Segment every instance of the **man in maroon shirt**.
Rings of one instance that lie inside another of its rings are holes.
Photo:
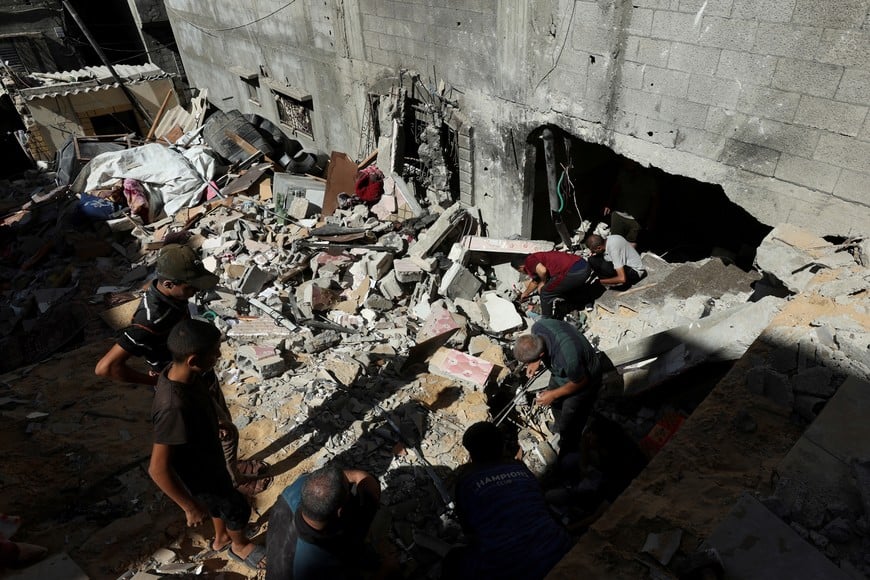
[[[580,256],[564,252],[552,251],[533,253],[524,258],[518,257],[511,261],[514,268],[531,277],[525,289],[519,297],[520,301],[524,300],[536,290],[540,292],[542,315],[549,318],[554,318],[553,307],[554,300],[558,297],[575,302],[590,276],[591,270],[587,262]]]

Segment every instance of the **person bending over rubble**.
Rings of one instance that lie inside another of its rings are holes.
[[[588,261],[594,272],[598,275],[600,283],[604,286],[619,290],[626,290],[636,283],[645,276],[646,272],[640,256],[634,247],[622,236],[614,234],[605,239],[596,234],[591,234],[585,239],[585,244],[592,253]]]
[[[307,580],[360,578],[367,572],[378,572],[382,577],[386,570],[385,561],[381,565],[375,553],[364,541],[378,508],[381,490],[378,481],[368,473],[358,470],[343,470],[333,464],[329,464],[311,473],[301,476],[281,493],[270,511],[267,539],[267,580]]]
[[[520,272],[531,277],[526,287],[519,298],[522,302],[536,290],[540,293],[542,316],[549,318],[554,318],[554,300],[559,297],[572,302],[582,302],[583,298],[582,293],[591,271],[587,262],[580,256],[564,252],[552,251],[532,253],[524,258],[520,256],[515,258],[511,262],[512,266]]]
[[[157,278],[151,283],[133,317],[131,325],[123,331],[119,339],[97,364],[95,373],[99,376],[115,380],[150,385],[155,385],[161,371],[170,363],[172,358],[167,345],[167,337],[174,326],[181,321],[189,319],[188,301],[199,291],[211,290],[217,283],[218,277],[204,267],[192,248],[178,244],[168,244],[161,249],[156,264]],[[271,482],[271,478],[261,476],[268,466],[262,461],[238,460],[238,447],[239,433],[233,422],[222,392],[215,378],[212,387],[212,394],[220,424],[220,433],[228,468],[234,482],[245,495],[254,495],[266,489]],[[135,356],[144,358],[150,370],[147,375],[129,367],[128,361]]]
[[[172,363],[159,374],[152,410],[154,429],[154,440],[148,473],[159,488],[185,512],[188,526],[197,527],[206,517],[211,516],[215,532],[212,549],[226,550],[229,557],[254,569],[264,568],[265,548],[250,543],[244,532],[250,513],[250,506],[242,494],[234,487],[226,466],[219,434],[218,418],[210,392],[210,385],[214,379],[213,368],[220,356],[221,332],[206,321],[188,319],[180,322],[171,330],[166,344],[172,355]]]
[[[551,319],[541,319],[532,326],[530,334],[521,335],[513,347],[514,358],[526,365],[527,376],[532,377],[542,364],[551,371],[551,378],[547,388],[536,395],[535,404],[552,407],[555,420],[555,430],[560,436],[560,458],[564,458],[568,453],[578,451],[583,430],[592,409],[601,384],[602,366],[598,354],[582,333],[569,323]]]
[[[448,554],[442,567],[442,579],[480,579],[489,578],[531,580],[543,578],[571,547],[573,540],[548,510],[541,487],[529,469],[520,461],[505,458],[503,437],[497,426],[488,422],[479,422],[468,428],[461,441],[470,454],[470,463],[459,468],[459,476],[456,487],[456,509],[459,520],[470,543],[468,547],[455,549]]]

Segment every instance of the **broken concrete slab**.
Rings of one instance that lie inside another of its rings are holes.
[[[774,276],[793,292],[800,292],[807,288],[811,281],[821,269],[849,267],[855,265],[855,259],[847,252],[838,252],[836,246],[798,227],[788,224],[779,224],[763,240],[757,251],[756,264],[759,269]]]
[[[767,580],[771,578],[787,578],[798,580],[823,578],[848,580],[848,576],[823,555],[754,498],[745,493],[736,503],[731,513],[715,530],[706,543],[718,551],[725,569],[726,578],[739,578],[743,580]]]
[[[255,265],[251,265],[246,269],[238,286],[239,292],[243,294],[255,294],[260,292],[266,284],[272,281],[276,277],[270,272],[262,270]]]
[[[477,252],[481,252],[515,254],[529,254],[537,252],[545,252],[553,250],[555,246],[554,242],[542,240],[517,240],[492,238],[481,236],[464,236],[459,243],[470,251]]]
[[[384,296],[392,300],[397,300],[403,297],[406,291],[398,279],[395,271],[389,271],[382,279],[378,281],[378,287]]]
[[[286,370],[286,363],[274,346],[249,345],[243,345],[237,351],[237,362],[241,368],[250,368],[262,379],[267,379],[279,376]]]
[[[499,333],[506,332],[520,328],[524,325],[523,319],[517,311],[514,303],[501,297],[495,292],[485,292],[482,297],[481,303],[486,313],[489,329],[494,332]]]
[[[436,263],[430,255],[445,239],[459,223],[461,218],[467,213],[458,202],[446,209],[428,229],[419,235],[416,241],[409,247],[408,256],[412,261],[428,272],[434,271]]]
[[[494,369],[494,364],[484,360],[456,350],[445,348],[439,348],[432,357],[429,364],[429,371],[433,374],[465,383],[481,389],[485,387]]]
[[[256,317],[254,318],[241,318],[234,324],[230,328],[227,332],[227,336],[238,339],[245,338],[283,338],[291,336],[294,331],[284,326],[277,323],[272,319],[268,317]]]

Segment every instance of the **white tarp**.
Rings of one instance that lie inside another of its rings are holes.
[[[116,152],[105,153],[97,156],[89,164],[89,174],[84,187],[85,191],[109,187],[118,179],[129,178],[141,182],[150,199],[152,216],[159,215],[161,208],[169,215],[173,215],[181,209],[197,205],[202,194],[215,172],[216,160],[204,146],[195,146],[180,152],[158,144],[148,144],[143,146]]]

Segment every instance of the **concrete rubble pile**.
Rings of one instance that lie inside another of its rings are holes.
[[[199,251],[204,266],[221,277],[217,288],[199,297],[195,314],[212,321],[227,334],[218,373],[239,430],[269,422],[272,440],[258,442],[269,449],[272,464],[310,469],[329,461],[367,470],[381,479],[391,511],[393,536],[421,567],[436,561],[459,533],[435,487],[422,466],[425,459],[445,478],[468,458],[460,441],[467,426],[489,418],[492,393],[509,391],[521,382],[508,355],[516,335],[529,329],[532,315],[516,308],[518,273],[509,266],[510,257],[554,249],[553,242],[488,238],[476,208],[451,200],[435,147],[428,141],[426,195],[418,200],[413,180],[393,170],[400,166],[393,141],[387,139],[360,165],[338,151],[331,154],[325,179],[282,171],[298,156],[276,163],[245,140],[232,140],[244,152],[225,175],[216,163],[183,203],[164,202],[172,214],[123,211],[78,225],[64,217],[83,203],[64,187],[37,196],[4,218],[4,230],[16,235],[6,264],[8,305],[2,312],[5,337],[24,327],[25,336],[42,337],[46,321],[35,314],[68,309],[48,321],[67,335],[86,326],[80,310],[70,309],[69,297],[98,278],[99,285],[87,304],[114,330],[127,326],[162,245],[185,242]],[[769,296],[750,303],[758,277],[714,260],[677,266],[645,254],[650,276],[630,292],[605,294],[594,309],[571,318],[610,359],[623,395],[639,384],[648,387],[705,360],[736,360],[776,314],[784,298]],[[840,316],[820,317],[811,335],[781,337],[784,344],[800,343],[800,354],[791,361],[784,354],[752,370],[751,387],[811,420],[832,394],[841,374],[868,374],[870,334]],[[845,249],[781,226],[760,247],[757,264],[794,292],[802,291],[820,269],[848,269],[853,273],[817,290],[847,303],[866,289],[870,278]],[[520,432],[520,445],[538,473],[556,456],[544,413],[520,404],[521,415],[535,427]],[[38,361],[47,351],[21,351],[10,367]],[[110,154],[140,159],[141,149],[163,147],[151,144]],[[140,183],[147,183],[148,164],[138,168]],[[320,155],[307,153],[306,172]],[[63,338],[48,340],[50,348],[62,348]],[[382,173],[373,163],[376,157],[390,168]],[[110,180],[130,179],[108,171]],[[192,145],[211,156],[209,146]]]

